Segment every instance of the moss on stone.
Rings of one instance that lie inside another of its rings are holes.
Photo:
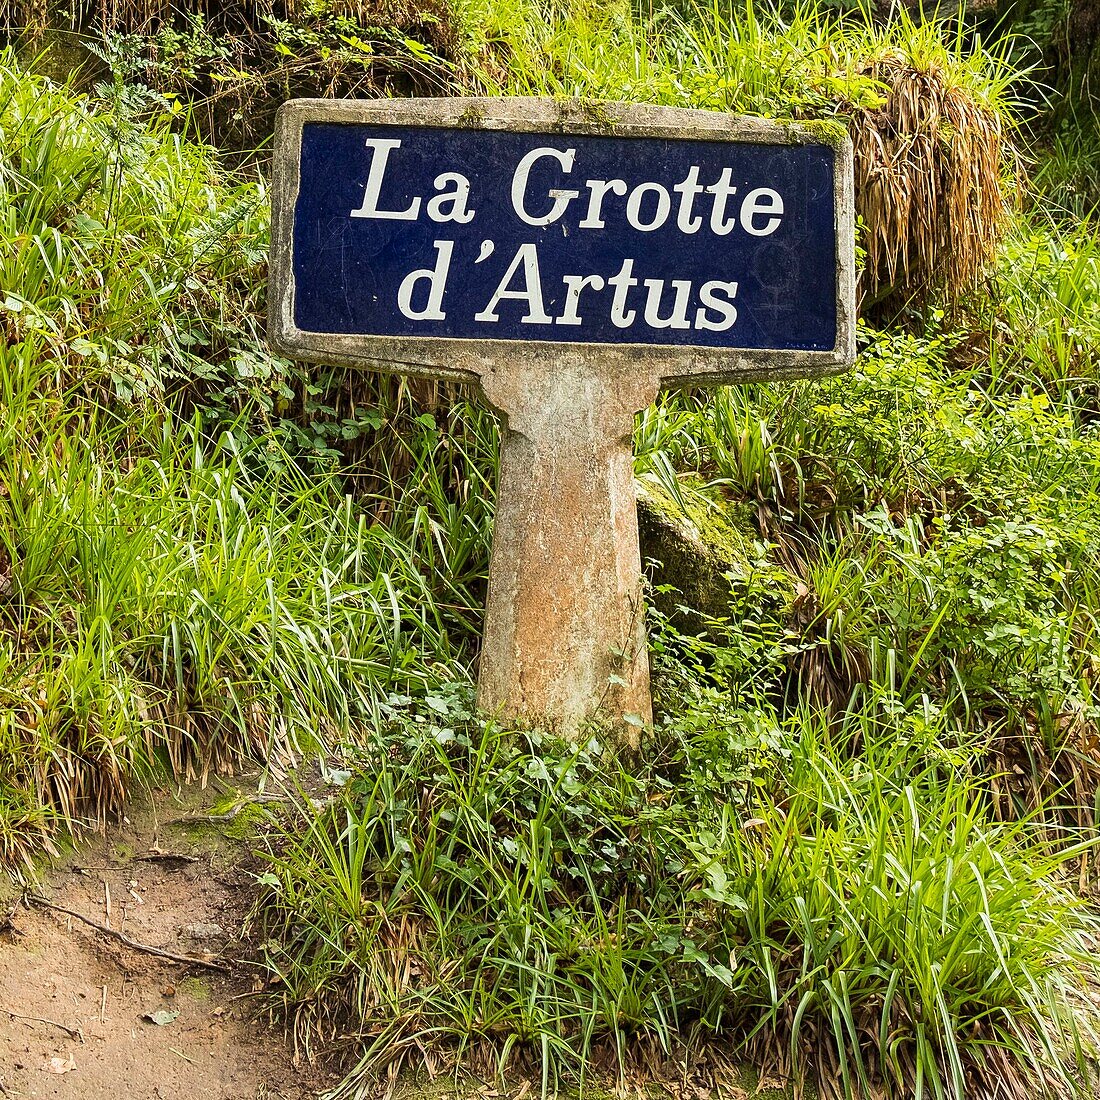
[[[457,119],[456,124],[461,127],[478,127],[481,123],[485,116],[484,110],[476,105],[472,104],[467,106]]]
[[[726,619],[729,615],[731,579],[747,576],[753,565],[753,534],[738,525],[736,514],[699,492],[690,493],[678,501],[659,485],[648,482],[639,484],[639,523],[643,561],[658,563],[648,567],[654,588],[653,601],[660,611],[693,633],[705,628],[707,619]],[[671,586],[672,592],[659,591],[663,586]],[[699,614],[683,612],[684,606]]]
[[[617,120],[612,111],[610,104],[605,101],[596,99],[583,99],[579,101],[579,106],[587,121],[592,123],[609,132],[614,131]]]
[[[841,145],[848,137],[848,129],[844,123],[836,119],[813,119],[811,120],[799,120],[796,124],[792,122],[792,136],[800,136],[808,133],[812,139],[831,146],[835,148]]]
[[[266,814],[263,804],[257,801],[250,801],[240,806],[233,818],[225,827],[224,832],[227,837],[236,840],[248,840],[256,835]]]

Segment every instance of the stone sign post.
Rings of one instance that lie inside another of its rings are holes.
[[[452,98],[435,100],[291,101],[280,110],[275,152],[269,329],[272,347],[293,358],[474,382],[502,421],[499,485],[478,693],[483,711],[575,734],[591,720],[605,722],[630,744],[651,716],[632,456],[633,415],[654,401],[660,387],[768,380],[837,372],[854,358],[854,242],[851,147],[840,128],[772,122],[685,109],[575,101]]]

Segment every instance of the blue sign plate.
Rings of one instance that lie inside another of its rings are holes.
[[[283,345],[327,335],[366,351],[370,338],[389,338],[388,357],[403,339],[423,350],[429,341],[521,341],[525,343],[711,350],[786,355],[804,353],[844,360],[851,336],[849,240],[838,239],[851,222],[841,207],[843,144],[813,140],[795,127],[750,120],[748,138],[723,116],[667,111],[663,117],[704,116],[699,127],[584,127],[484,124],[463,115],[457,125],[433,124],[433,108],[414,114],[407,105],[375,105],[364,114],[342,105],[304,101],[288,133],[285,125],[276,162],[277,212],[273,266]]]

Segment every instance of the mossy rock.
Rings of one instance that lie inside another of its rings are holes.
[[[651,598],[654,605],[682,631],[695,635],[708,629],[708,623],[730,618],[731,581],[749,575],[753,553],[753,534],[738,524],[736,515],[700,494],[689,494],[678,501],[651,481],[638,481],[638,515],[642,559],[652,586]]]

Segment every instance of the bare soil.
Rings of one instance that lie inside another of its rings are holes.
[[[190,795],[160,790],[146,808],[48,869],[34,891],[50,901],[125,934],[130,939],[179,954],[224,962],[228,973],[164,960],[131,948],[68,916],[22,901],[17,889],[0,908],[0,1099],[146,1100],[308,1100],[332,1083],[310,1066],[298,1063],[281,1034],[267,1023],[252,993],[259,988],[258,974],[237,936],[250,888],[246,847],[202,823],[204,808]]]
[[[128,818],[42,870],[39,882],[29,886],[0,882],[0,1100],[315,1100],[339,1079],[296,1057],[280,1030],[270,1024],[255,994],[261,987],[260,972],[238,934],[254,888],[246,822],[258,775],[228,791],[161,790],[128,811]],[[593,1100],[660,1097],[678,1100],[788,1100],[782,1081],[760,1080],[746,1067],[728,1067],[719,1075],[702,1063],[683,1066],[667,1079],[648,1073],[624,1087],[588,1085]],[[538,1081],[490,1082],[469,1074],[434,1076],[428,1063],[378,1085],[377,1100],[534,1100],[540,1092]],[[227,972],[161,959],[131,947],[79,920],[30,901],[30,894],[112,929],[141,944],[226,966]]]

